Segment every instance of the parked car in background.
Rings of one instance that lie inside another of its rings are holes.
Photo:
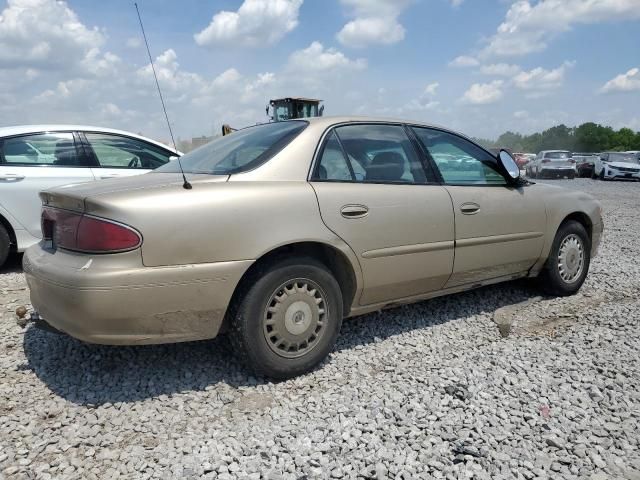
[[[594,168],[593,178],[603,179],[629,179],[640,180],[640,160],[637,153],[617,152],[602,152],[596,160]]]
[[[593,175],[595,164],[600,154],[594,153],[574,153],[572,158],[576,161],[576,168],[578,176],[584,178],[591,178]]]
[[[40,217],[41,203],[38,193],[43,190],[65,184],[87,182],[109,178],[129,176],[148,172],[166,163],[179,153],[160,143],[128,132],[105,128],[67,125],[29,125],[31,126],[0,127],[0,268],[12,247],[20,253],[41,239]]]
[[[42,193],[44,240],[26,251],[23,264],[34,308],[49,325],[84,341],[103,344],[161,343],[213,338],[225,327],[235,352],[259,373],[276,378],[288,378],[311,370],[331,352],[344,318],[516,278],[541,276],[548,293],[568,296],[581,288],[603,229],[600,204],[588,194],[524,181],[511,155],[502,150],[497,157],[464,136],[437,126],[372,118],[320,117],[259,125],[233,132],[185,155],[180,161],[192,189],[185,188],[177,161],[142,176],[55,189]]]
[[[527,175],[532,178],[559,178],[564,177],[572,179],[575,178],[576,172],[575,160],[573,160],[571,152],[564,150],[548,150],[539,152],[535,159],[527,164],[526,169]]]
[[[535,159],[536,155],[535,154],[525,153],[514,153],[513,156],[520,169],[523,170],[527,164],[528,163],[534,159]]]

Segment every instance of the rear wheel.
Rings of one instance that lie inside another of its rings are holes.
[[[230,314],[232,343],[238,355],[257,373],[277,379],[286,379],[308,372],[318,365],[332,349],[340,330],[343,316],[342,296],[338,283],[330,272],[321,264],[310,258],[292,258],[271,265],[256,273],[239,296],[237,305],[231,307]]]
[[[562,224],[557,232],[545,266],[539,277],[542,288],[551,295],[564,296],[571,295],[577,292],[583,284],[589,269],[591,244],[589,237],[583,225],[578,222],[571,220]]]
[[[570,174],[569,172],[568,178],[571,179],[575,179],[575,172],[571,172]]]
[[[6,261],[9,255],[11,242],[10,241],[10,237],[4,225],[0,224],[0,267],[2,267]]]

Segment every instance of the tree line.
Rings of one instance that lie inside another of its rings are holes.
[[[476,139],[479,143],[487,148],[505,148],[510,149],[514,152],[522,152],[537,153],[543,150],[568,150],[574,152],[588,152],[597,153],[605,151],[619,151],[640,150],[640,132],[635,132],[628,128],[622,128],[616,131],[612,127],[600,125],[589,121],[576,127],[569,127],[563,124],[552,127],[540,133],[525,135],[508,131],[499,136],[497,140]]]

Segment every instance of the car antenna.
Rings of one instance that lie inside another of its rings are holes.
[[[183,180],[183,189],[192,189],[192,185],[188,182],[181,163],[180,155],[179,155],[170,123],[163,97],[159,84],[152,57],[139,10],[137,2],[134,2],[143,37],[146,47],[151,67],[164,113],[173,145],[175,151],[178,156],[177,159],[180,170]]]

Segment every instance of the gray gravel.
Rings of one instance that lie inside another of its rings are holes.
[[[640,373],[638,355],[640,344],[640,184],[577,180],[552,182],[594,193],[603,202],[606,224],[604,241],[581,293],[571,298],[544,298],[527,282],[500,285],[372,315],[345,323],[337,350],[321,368],[301,378],[273,385],[237,366],[225,339],[187,344],[130,348],[92,346],[29,327],[23,331],[15,326],[15,307],[27,302],[27,291],[17,263],[0,275],[0,478],[247,478],[251,479],[348,478],[520,478],[640,479]]]

